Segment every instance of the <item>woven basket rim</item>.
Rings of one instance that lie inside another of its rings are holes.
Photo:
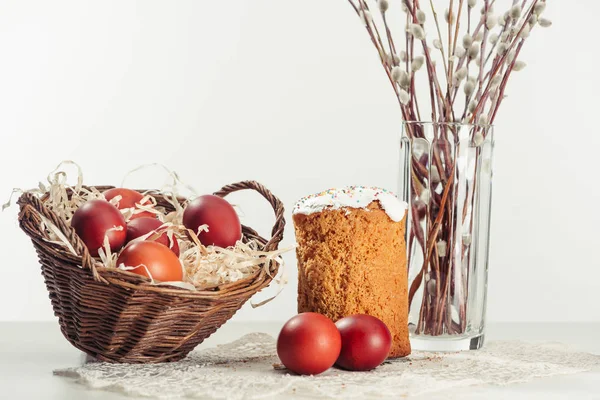
[[[108,268],[104,266],[97,260],[91,257],[88,250],[71,226],[46,207],[47,193],[39,197],[30,193],[25,193],[20,196],[18,203],[21,209],[19,216],[20,225],[30,238],[51,252],[53,256],[65,260],[74,268],[79,268],[81,273],[90,275],[97,281],[134,290],[142,290],[181,297],[202,298],[212,297],[219,298],[234,297],[241,293],[251,291],[256,292],[268,285],[278,272],[279,262],[273,260],[249,277],[233,282],[211,286],[195,285],[196,291],[169,285],[153,284],[149,278],[127,271],[116,268]],[[224,197],[231,193],[242,190],[254,190],[263,196],[271,205],[275,214],[275,222],[271,232],[271,239],[265,239],[250,227],[242,225],[243,240],[255,239],[263,249],[276,250],[282,238],[285,223],[283,202],[257,181],[241,181],[224,187],[213,194]],[[56,225],[69,241],[78,254],[74,255],[62,246],[52,244],[46,240],[45,233],[35,226],[39,227],[40,223],[26,223],[32,219],[41,221],[40,215],[44,216]],[[150,193],[158,200],[163,199],[162,191],[155,189],[137,190]],[[84,186],[88,188],[93,187],[102,191],[115,187],[108,185]],[[181,204],[189,199],[177,197]],[[168,208],[168,204],[162,204]]]

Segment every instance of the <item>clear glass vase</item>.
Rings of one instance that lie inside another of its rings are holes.
[[[412,349],[430,351],[457,351],[481,348],[484,341],[487,287],[492,178],[493,126],[447,123],[404,122],[401,149],[400,193],[409,206],[407,221],[407,233],[409,288],[409,325]]]

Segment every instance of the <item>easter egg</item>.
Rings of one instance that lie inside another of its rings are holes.
[[[98,249],[103,247],[105,235],[108,239],[111,251],[117,251],[124,245],[126,238],[126,223],[120,211],[114,206],[108,202],[103,200],[90,200],[79,207],[74,214],[71,221],[71,225],[84,243],[93,257],[98,256]]]
[[[225,248],[230,246],[234,246],[242,236],[240,220],[233,206],[227,201],[219,196],[211,195],[203,195],[190,202],[185,209],[183,215],[183,223],[185,227],[197,233],[201,243],[206,246],[213,245]],[[199,228],[203,225],[208,225],[208,231],[203,231],[198,233]]]
[[[342,345],[339,357],[336,362],[336,366],[346,370],[359,371],[364,371],[373,369],[380,365],[387,357],[391,348],[392,342],[392,337],[390,331],[382,321],[375,317],[363,314],[358,314],[343,318],[337,321],[336,325],[340,333]]]
[[[341,336],[335,324],[328,318],[321,314],[308,312],[299,314],[290,319],[282,328],[277,341],[277,353],[283,364],[293,372],[303,375],[317,375],[332,367],[340,354],[341,344]]]

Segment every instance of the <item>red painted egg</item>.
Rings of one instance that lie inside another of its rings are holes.
[[[359,314],[343,318],[337,321],[336,325],[341,335],[342,345],[340,354],[338,359],[335,364],[343,369],[355,371],[364,371],[373,369],[380,365],[387,357],[391,348],[392,342],[392,337],[390,332],[386,325],[379,319],[369,315]]]
[[[74,214],[71,221],[71,225],[87,247],[92,256],[98,256],[98,249],[103,247],[105,235],[107,236],[110,244],[111,251],[117,251],[124,245],[126,238],[126,223],[121,213],[116,207],[104,200],[90,200],[82,205]],[[121,230],[114,230],[111,228],[119,228],[120,226]]]
[[[107,201],[113,200],[112,199],[120,194],[121,198],[117,204],[117,208],[119,209],[136,208],[136,204],[140,204],[144,196],[140,193],[134,190],[125,188],[113,188],[104,192],[103,194]],[[141,211],[143,212],[133,214],[130,219],[145,218],[155,218],[155,214],[145,211]],[[147,205],[152,204],[148,201],[142,205]]]
[[[137,267],[128,271],[151,278],[157,281],[163,282],[180,281],[183,279],[183,269],[178,257],[167,247],[154,241],[140,241],[129,245],[124,248],[117,259],[117,266],[123,264],[128,267]]]
[[[340,353],[341,345],[341,339],[340,334],[336,326],[330,319],[323,315],[315,313],[302,313],[291,318],[282,328],[277,341],[277,353],[283,364],[293,372],[303,375],[314,375],[322,373],[333,366]]]
[[[127,233],[126,244],[159,228],[164,224],[159,220],[155,218],[148,218],[139,218],[131,220],[127,225]],[[164,233],[154,240],[155,241],[164,245],[170,248],[176,256],[179,256],[180,251],[177,239],[173,236],[172,244],[167,233]]]
[[[206,246],[210,245],[214,245],[225,248],[230,246],[234,246],[242,236],[240,220],[235,210],[231,204],[221,197],[213,195],[203,195],[190,202],[184,211],[183,218],[183,223],[185,227],[192,230],[197,233],[199,227],[205,224],[208,225],[208,232],[204,231],[198,235],[200,242]]]

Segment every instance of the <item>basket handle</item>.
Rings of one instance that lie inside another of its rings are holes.
[[[33,238],[35,234],[41,238],[46,234],[40,230],[40,219],[32,211],[36,212],[47,219],[59,229],[69,242],[81,260],[82,268],[90,270],[95,281],[107,283],[97,272],[94,261],[90,255],[88,249],[72,227],[55,213],[47,208],[41,199],[31,193],[24,193],[18,200],[21,210],[19,217],[20,224],[23,229],[29,236]]]
[[[276,217],[274,225],[271,231],[271,237],[265,245],[265,251],[275,250],[282,239],[285,225],[284,212],[284,206],[281,200],[275,196],[265,187],[261,184],[255,181],[243,181],[233,184],[227,185],[213,194],[220,197],[224,197],[231,193],[242,190],[246,190],[248,189],[257,191],[260,194],[270,203],[273,208]]]

